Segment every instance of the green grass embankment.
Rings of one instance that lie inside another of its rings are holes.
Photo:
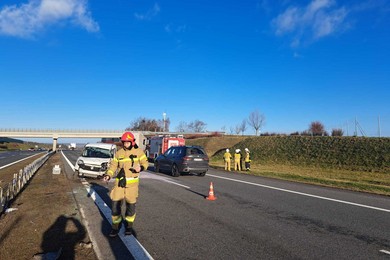
[[[223,168],[222,156],[226,148],[230,148],[232,155],[237,148],[243,150],[247,147],[251,152],[252,164],[250,173],[244,171],[243,173],[269,177],[314,184],[360,191],[386,195],[390,195],[390,138],[322,137],[312,137],[292,136],[280,137],[276,136],[256,137],[225,136],[223,137],[212,137],[186,140],[187,144],[203,146],[210,157],[210,165],[217,168]]]

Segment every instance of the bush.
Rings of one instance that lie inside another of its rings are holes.
[[[332,129],[332,134],[330,135],[335,136],[343,136],[344,133],[342,129]]]

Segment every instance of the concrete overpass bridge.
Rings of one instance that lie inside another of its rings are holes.
[[[97,139],[106,138],[118,138],[122,135],[125,130],[94,130],[66,129],[60,130],[62,129],[0,129],[0,137],[17,138],[53,138],[53,151],[56,150],[57,144],[57,140],[60,138],[99,138]],[[140,142],[141,136],[148,137],[158,135],[169,135],[173,136],[178,135],[191,136],[198,135],[199,137],[204,136],[216,136],[225,135],[225,132],[203,132],[199,133],[189,132],[164,132],[142,131],[131,131]]]
[[[17,138],[53,138],[53,150],[56,150],[57,144],[57,140],[60,138],[117,138],[121,136],[125,130],[71,130],[49,129],[0,129],[0,137]],[[145,136],[150,136],[160,134],[168,134],[161,132],[139,131],[132,131],[135,135],[138,133],[142,134]]]

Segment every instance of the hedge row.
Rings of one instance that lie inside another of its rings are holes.
[[[237,144],[236,147],[231,147],[233,152],[237,148],[243,150],[246,146],[251,152],[251,156],[254,163],[273,164],[284,164],[300,166],[313,166],[327,168],[333,168],[351,170],[372,171],[390,173],[390,138],[375,138],[353,137],[318,137],[296,136],[287,136],[283,137],[277,136],[265,136],[263,137],[251,137]],[[216,155],[221,156],[222,151]]]

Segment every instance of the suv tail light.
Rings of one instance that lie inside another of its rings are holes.
[[[191,157],[185,156],[183,157],[183,161],[187,161],[191,160]]]

